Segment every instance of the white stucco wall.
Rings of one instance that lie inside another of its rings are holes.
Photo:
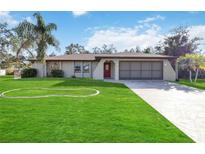
[[[98,62],[97,61],[93,61],[92,64],[92,70],[91,75],[94,79],[94,73],[98,64]]]
[[[119,62],[122,61],[136,61],[138,60],[130,59],[101,59],[99,63],[98,62],[96,68],[93,73],[93,78],[98,79],[104,79],[104,62],[107,61],[113,61],[114,63],[114,68],[115,66],[114,73],[115,71],[114,78],[115,80],[119,80]],[[167,60],[161,60],[159,59],[153,60],[142,59],[137,61],[163,61],[163,80],[174,81],[175,81],[176,77],[176,74],[169,61]]]
[[[175,71],[168,60],[164,60],[163,63],[163,80],[171,81],[175,81],[176,79],[176,72]]]
[[[62,61],[61,64],[61,69],[62,69],[64,73],[64,77],[70,77],[74,75],[74,62],[72,61]]]
[[[115,77],[115,65],[113,61],[111,64],[111,78],[114,79]]]
[[[103,75],[104,65],[104,59],[101,59],[100,62],[97,63],[95,69],[93,69],[93,77],[94,79],[98,79],[103,80],[104,79]]]
[[[90,61],[86,62],[79,61],[73,62],[75,61],[60,61],[59,64],[59,69],[62,69],[64,73],[64,77],[70,77],[74,75],[77,77],[92,77],[91,67],[92,66],[93,68],[92,69],[95,69],[97,64],[97,62],[93,62],[93,63],[92,65]],[[46,75],[46,64],[43,64],[39,62],[34,62],[32,65],[32,67],[37,69],[38,73],[37,76],[40,77],[45,77]],[[82,65],[81,66],[81,72],[79,73],[74,73],[74,64],[76,64],[74,63]],[[83,65],[86,65],[84,64],[89,64],[89,72],[87,73],[83,72]],[[51,64],[51,62],[48,63]]]
[[[6,74],[6,70],[4,69],[0,69],[0,76],[5,76]]]
[[[61,68],[64,72],[64,76],[66,77],[70,77],[74,75],[77,77],[92,77],[95,79],[99,79],[103,80],[104,78],[104,62],[107,61],[112,61],[114,65],[112,67],[112,76],[115,80],[119,80],[119,62],[122,61],[135,61],[137,60],[127,59],[101,59],[99,62],[95,61],[91,62],[73,61],[62,61],[61,64]],[[163,61],[163,80],[174,81],[175,81],[176,77],[176,74],[169,61],[167,60],[160,60],[155,59],[157,60],[145,60],[148,61]],[[39,62],[36,62],[32,64],[32,67],[37,69],[38,71],[38,76],[41,77],[46,76],[45,72],[46,66],[43,64]],[[81,73],[74,73],[74,66],[76,63],[81,65]],[[83,73],[83,63],[85,64],[89,64],[90,68],[89,73]],[[142,59],[138,61],[146,61]],[[91,67],[92,65],[92,69]]]
[[[97,64],[95,69],[93,71],[93,78],[103,80],[104,78],[104,62],[107,61],[112,61],[114,65],[114,72],[116,72],[112,74],[112,76],[115,80],[119,80],[119,60],[117,59],[101,59]]]
[[[38,77],[42,77],[46,76],[45,71],[45,66],[46,68],[45,64],[44,64],[40,62],[35,62],[32,64],[32,68],[38,69],[37,70],[37,75]]]

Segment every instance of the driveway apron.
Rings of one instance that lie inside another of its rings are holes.
[[[163,81],[120,81],[128,87],[135,93],[138,95],[159,112],[181,130],[190,137],[196,142],[205,142],[205,91],[190,87],[181,85],[174,83]]]

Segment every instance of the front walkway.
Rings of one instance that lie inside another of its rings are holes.
[[[120,81],[122,82],[154,108],[170,121],[176,126],[189,136],[196,142],[205,142],[205,91],[185,86],[180,85],[173,83],[162,81]]]

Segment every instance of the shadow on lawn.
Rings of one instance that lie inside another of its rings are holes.
[[[2,81],[8,81],[21,84],[27,84],[27,82],[29,86],[30,84],[37,85],[35,84],[39,85],[37,86],[42,85],[55,87],[60,86],[68,86],[85,87],[110,87],[127,88],[122,83],[118,83],[106,82],[102,80],[97,80],[89,78],[54,78],[50,77],[40,78],[24,78],[16,80],[17,79],[12,79],[14,78],[10,76],[8,77],[2,78],[1,82]]]
[[[76,86],[81,87],[79,86],[88,87],[111,87],[124,88],[128,88],[121,83],[117,83],[105,82],[101,80],[85,79],[66,79],[61,82],[54,85],[52,86]]]

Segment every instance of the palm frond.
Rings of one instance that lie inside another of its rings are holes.
[[[37,20],[37,25],[35,27],[36,31],[44,31],[46,26],[45,27],[45,22],[43,18],[39,12],[34,13],[33,15]]]
[[[47,33],[46,37],[47,41],[48,44],[54,46],[55,47],[59,46],[59,41],[52,35],[48,35]]]
[[[53,23],[51,23],[46,26],[46,31],[49,32],[54,31],[52,30],[57,30],[57,25]]]

